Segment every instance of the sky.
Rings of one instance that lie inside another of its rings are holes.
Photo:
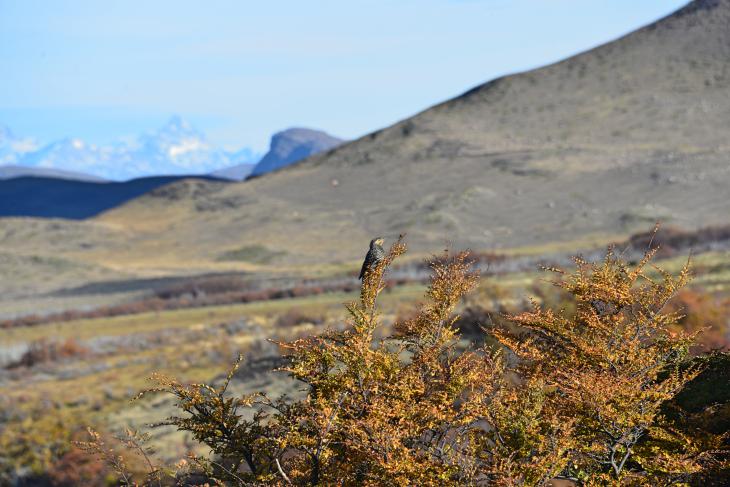
[[[685,4],[687,0],[288,0],[142,0],[0,0],[0,123],[9,126],[17,135],[34,137],[42,143],[73,135],[94,143],[103,143],[159,128],[172,114],[178,114],[206,133],[212,143],[231,149],[247,146],[264,152],[272,133],[293,126],[319,128],[348,140],[388,125],[495,77],[544,65],[608,41],[670,13]]]

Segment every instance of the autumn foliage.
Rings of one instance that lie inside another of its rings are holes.
[[[541,309],[536,303],[533,310],[512,318],[528,332],[517,334],[496,330],[497,337],[520,357],[519,373],[524,377],[540,377],[553,392],[551,402],[563,414],[576,421],[572,438],[570,476],[593,483],[631,479],[631,483],[654,482],[653,476],[697,472],[702,468],[691,460],[660,451],[640,457],[638,443],[649,434],[662,438],[672,436],[660,424],[659,412],[662,404],[673,397],[700,372],[697,368],[680,369],[695,336],[672,331],[680,316],[663,311],[668,302],[690,280],[689,264],[675,277],[654,266],[655,276],[650,277],[645,270],[655,252],[649,252],[635,267],[629,268],[610,249],[603,262],[595,265],[576,258],[576,272],[555,283],[574,297],[577,312],[569,318],[563,313]]]
[[[651,265],[652,251],[631,268],[610,250],[603,262],[592,264],[576,258],[576,271],[570,275],[559,269],[556,283],[575,301],[572,311],[544,309],[536,303],[532,310],[509,318],[512,326],[491,328],[499,345],[478,347],[464,343],[458,330],[456,310],[463,297],[478,285],[467,252],[442,255],[431,260],[432,275],[424,302],[416,312],[386,331],[377,303],[389,265],[407,250],[401,239],[392,246],[386,258],[366,274],[358,301],[347,304],[347,327],[280,344],[287,363],[281,370],[299,381],[306,391],[305,399],[271,398],[262,393],[240,398],[226,393],[236,367],[220,386],[181,383],[170,377],[154,376],[157,386],[142,393],[171,393],[181,413],[162,422],[192,433],[196,440],[210,447],[213,457],[190,459],[207,482],[225,485],[369,485],[374,486],[549,485],[557,479],[584,485],[639,485],[700,484],[727,467],[727,439],[722,433],[689,435],[663,416],[663,406],[703,370],[701,365],[686,365],[694,335],[677,331],[679,315],[665,310],[665,305],[691,278],[688,265],[676,277]]]

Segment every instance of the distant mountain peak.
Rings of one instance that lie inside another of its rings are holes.
[[[86,145],[83,140],[75,138],[69,140],[69,144],[75,149],[84,149]]]
[[[342,144],[345,141],[320,130],[298,127],[294,127],[276,133],[272,136],[269,151],[254,168],[250,175],[256,176],[271,172],[304,159],[310,156],[333,148]]]
[[[17,163],[25,154],[34,150],[37,148],[35,141],[29,138],[22,138],[18,137],[12,132],[10,128],[4,125],[0,124],[0,165]]]
[[[290,127],[274,134],[274,137],[281,136],[292,137],[290,138],[303,137],[310,138],[324,136],[322,137],[333,138],[338,140],[342,140],[330,135],[324,131],[321,130],[303,127]]]
[[[127,180],[145,176],[164,175],[203,174],[231,165],[228,155],[208,142],[205,135],[180,116],[175,115],[159,128],[133,139],[100,146],[89,143],[79,138],[69,137],[52,142],[39,149],[27,140],[15,138],[7,127],[0,127],[0,164],[14,164],[34,168],[43,168],[91,174],[112,180]]]
[[[161,161],[168,159],[168,163],[182,167],[189,171],[197,166],[204,166],[205,171],[213,170],[226,165],[227,161],[223,152],[211,146],[205,135],[179,116],[175,115],[161,128],[155,132],[145,135],[140,139],[144,156],[155,161]]]
[[[260,154],[246,147],[234,152],[227,152],[209,142],[205,134],[179,115],[173,115],[158,129],[145,133],[134,139],[118,140],[111,144],[98,146],[76,137],[67,137],[38,148],[33,140],[17,138],[8,127],[0,125],[0,165],[19,165],[31,168],[40,168],[85,173],[112,180],[125,180],[154,175],[215,174],[225,178],[239,180],[245,178],[261,159]],[[322,131],[300,127],[294,127],[274,134],[266,163],[255,172],[261,174],[274,170],[340,144],[341,140]]]
[[[184,119],[179,115],[173,115],[168,121],[157,133],[185,134],[189,134],[192,133],[196,134],[200,134],[189,122]]]

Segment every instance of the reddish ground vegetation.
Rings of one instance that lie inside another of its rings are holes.
[[[730,300],[696,289],[683,289],[668,305],[668,311],[680,313],[681,317],[679,323],[683,331],[690,333],[701,332],[698,337],[698,349],[703,351],[714,350],[730,350]]]
[[[8,328],[37,325],[86,319],[101,318],[150,312],[200,307],[213,306],[313,296],[327,293],[346,292],[352,292],[358,288],[358,284],[350,281],[341,283],[317,285],[302,285],[281,289],[271,288],[259,290],[240,292],[227,292],[215,294],[209,294],[201,293],[196,296],[185,294],[175,298],[165,299],[154,297],[117,305],[103,306],[89,311],[71,310],[45,315],[27,315],[22,317],[0,321],[0,328]],[[397,282],[389,285],[402,284],[407,281],[402,279]]]
[[[30,367],[42,363],[54,362],[73,357],[82,357],[89,354],[89,350],[71,337],[62,342],[52,341],[44,338],[30,343],[27,350],[18,360],[7,365],[7,368]]]
[[[730,246],[730,225],[723,226],[710,226],[693,231],[689,231],[670,226],[663,226],[654,231],[643,232],[632,235],[627,242],[632,249],[642,252],[650,248],[659,247],[657,257],[670,257],[689,250],[698,251],[707,250],[715,246]]]
[[[97,461],[87,453],[72,444],[66,452],[52,464],[46,474],[47,479],[49,484],[55,487],[72,487],[84,485],[109,485],[115,478],[114,474],[106,464]]]

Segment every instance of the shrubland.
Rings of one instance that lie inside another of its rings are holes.
[[[675,276],[653,265],[654,249],[632,266],[610,249],[602,262],[593,263],[577,258],[574,272],[554,269],[560,300],[536,302],[525,312],[500,316],[481,327],[472,301],[472,322],[461,321],[454,311],[479,282],[467,252],[445,253],[430,260],[432,278],[420,307],[386,328],[378,303],[390,265],[407,250],[401,239],[392,246],[385,259],[364,276],[359,300],[346,304],[347,323],[313,336],[278,342],[285,364],[279,371],[296,379],[303,392],[302,398],[269,397],[264,392],[240,396],[227,391],[241,359],[220,384],[185,383],[159,373],[151,378],[156,384],[139,395],[165,394],[174,399],[178,413],[160,422],[187,432],[211,450],[208,456],[191,456],[175,466],[162,467],[150,461],[150,474],[136,478],[127,472],[122,456],[94,433],[89,441],[76,444],[111,465],[125,484],[313,485],[551,485],[559,480],[577,485],[720,485],[730,478],[729,437],[719,413],[728,411],[717,404],[729,386],[716,378],[727,376],[728,355],[718,353],[693,359],[689,351],[697,341],[697,326],[688,326],[670,302],[690,280],[689,262]],[[469,327],[469,338],[480,331],[491,337],[471,344],[461,332]]]

